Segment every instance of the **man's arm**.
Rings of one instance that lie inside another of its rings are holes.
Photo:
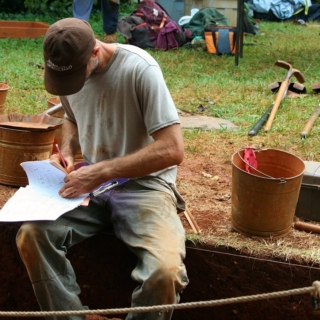
[[[67,165],[67,172],[70,172],[74,170],[74,157],[76,153],[79,149],[80,148],[78,134],[78,130],[76,124],[69,120],[65,118],[63,122],[62,129],[62,146],[59,146],[62,151],[63,149],[62,153]],[[62,162],[58,154],[53,154],[50,158],[50,159],[59,163],[61,163]]]
[[[184,147],[180,124],[174,124],[157,131],[152,134],[154,142],[132,154],[109,160],[102,161],[95,164],[83,167],[67,175],[65,179],[66,184],[61,189],[59,193],[63,197],[68,198],[72,198],[91,191],[99,186],[104,182],[111,179],[123,177],[132,178],[143,176],[181,163],[183,159],[184,151]]]

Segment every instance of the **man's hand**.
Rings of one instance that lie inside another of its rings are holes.
[[[101,174],[96,170],[94,165],[89,165],[79,168],[78,170],[70,172],[64,179],[65,185],[59,190],[59,195],[64,198],[74,198],[82,194],[88,193],[100,186],[104,181],[101,177]]]
[[[69,173],[75,170],[74,166],[74,162],[72,157],[64,157],[64,159],[66,163],[67,167],[64,169]],[[50,160],[55,162],[59,164],[63,167],[63,164],[59,155],[60,154],[55,153],[50,156]]]
[[[182,162],[184,153],[184,148],[181,130],[179,124],[173,124],[157,131],[152,134],[153,142],[139,150],[131,154],[111,159],[98,162],[94,164],[83,167],[75,171],[70,172],[65,178],[65,184],[61,189],[59,193],[63,198],[74,198],[81,194],[88,193],[100,186],[104,182],[116,178],[133,178],[142,177],[147,175],[180,163]]]

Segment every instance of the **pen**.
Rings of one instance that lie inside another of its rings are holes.
[[[123,184],[129,181],[129,179],[127,178],[119,178],[115,179],[107,181],[101,185],[95,190],[90,193],[91,198],[92,197],[96,197],[107,191]]]
[[[96,197],[97,196],[115,187],[120,184],[116,181],[114,181],[106,185],[104,185],[100,187],[96,190],[90,193],[90,196]]]
[[[55,146],[56,146],[58,152],[64,168],[66,168],[67,167],[64,157],[63,157],[59,147],[57,143]]]

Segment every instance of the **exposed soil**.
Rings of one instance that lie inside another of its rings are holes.
[[[232,230],[231,223],[231,190],[232,182],[230,156],[235,147],[215,149],[195,156],[189,144],[184,162],[180,165],[177,184],[179,190],[187,201],[188,209],[192,214],[201,230],[201,235],[195,235],[184,214],[179,214],[188,235],[186,264],[190,280],[190,284],[181,296],[181,303],[188,302],[225,299],[257,294],[310,287],[315,280],[320,280],[320,270],[317,262],[319,258],[316,253],[316,262],[304,257],[302,249],[319,248],[319,236],[307,234],[293,229],[287,236],[280,240],[269,239],[265,240],[246,237]],[[68,256],[74,265],[79,283],[82,289],[81,300],[92,309],[124,308],[129,306],[131,293],[136,285],[130,278],[130,274],[135,265],[135,257],[115,237],[109,230],[69,250]],[[241,320],[262,319],[282,320],[287,319],[318,319],[313,312],[309,293],[251,302],[236,303],[210,307],[175,310],[174,320],[221,319],[237,319]],[[0,261],[0,311],[39,311],[26,272],[15,247],[15,235],[21,223],[0,223],[1,256]],[[16,188],[0,185],[0,209],[15,192]],[[2,319],[19,319],[12,317],[2,317]],[[124,313],[116,317],[125,318]]]

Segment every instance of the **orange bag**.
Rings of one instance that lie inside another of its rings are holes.
[[[236,53],[236,38],[237,28],[229,26],[207,26],[204,31],[204,36],[208,52],[218,55],[226,54],[233,55]]]

